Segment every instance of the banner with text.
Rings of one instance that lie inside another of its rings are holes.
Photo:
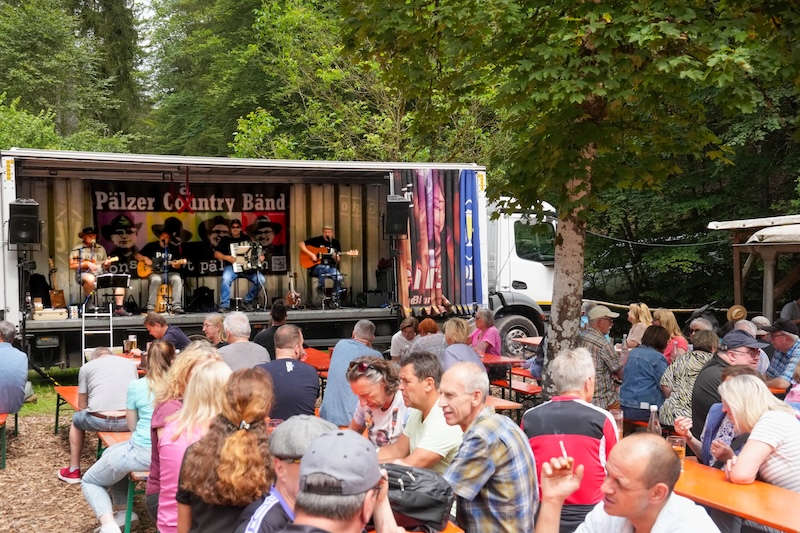
[[[239,220],[246,235],[261,246],[263,260],[257,264],[265,274],[286,274],[289,263],[288,246],[289,186],[284,184],[190,184],[189,190],[183,183],[171,182],[165,183],[106,181],[92,181],[92,197],[99,242],[106,250],[109,257],[119,257],[119,261],[111,264],[107,270],[112,273],[128,274],[137,278],[135,253],[150,242],[157,241],[160,233],[168,229],[174,244],[178,245],[182,256],[189,261],[184,270],[187,275],[204,276],[222,275],[223,263],[214,258],[214,251],[223,239],[231,236],[230,225],[233,220]],[[220,250],[229,255],[231,250]]]

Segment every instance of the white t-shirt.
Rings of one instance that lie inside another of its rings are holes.
[[[377,448],[394,443],[403,431],[407,416],[407,409],[402,398],[402,394],[398,389],[390,406],[385,410],[379,408],[375,409],[359,404],[353,416],[353,420],[357,425],[366,427],[368,431],[368,438]]]
[[[441,455],[441,460],[430,468],[442,475],[452,461],[461,445],[463,432],[458,425],[449,426],[446,422],[442,410],[437,401],[423,422],[422,417],[422,412],[414,408],[408,408],[408,419],[403,432],[409,439],[409,448],[412,453],[415,449],[420,448]]]
[[[407,340],[403,334],[402,329],[393,335],[391,339],[391,343],[390,352],[392,359],[400,359],[406,355],[413,341]]]
[[[794,415],[787,412],[777,411],[767,411],[757,421],[750,434],[749,440],[754,440],[765,443],[775,449],[759,467],[759,479],[764,481],[800,493],[800,423]]]
[[[719,533],[719,530],[703,508],[686,498],[673,493],[659,514],[652,528],[650,533]],[[587,515],[583,523],[576,529],[575,533],[634,533],[633,526],[626,518],[608,515],[604,510],[604,505],[601,500]]]

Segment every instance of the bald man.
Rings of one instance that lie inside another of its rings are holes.
[[[586,517],[583,523],[578,526],[576,533],[610,533],[634,531],[638,533],[658,532],[663,533],[716,533],[720,531],[703,508],[688,499],[673,493],[673,488],[680,475],[681,467],[679,459],[665,439],[653,434],[637,433],[622,440],[612,449],[606,465],[607,475],[601,487],[603,498]],[[557,456],[542,464],[541,481],[542,498],[535,533],[558,533],[562,502],[580,486],[584,468],[580,464],[573,470],[573,457],[564,458]]]

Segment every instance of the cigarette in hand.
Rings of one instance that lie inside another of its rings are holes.
[[[563,441],[564,440],[559,440],[559,443],[563,458],[566,459],[568,459],[568,455],[565,448]]]

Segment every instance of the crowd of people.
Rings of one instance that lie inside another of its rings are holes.
[[[369,320],[356,322],[351,337],[338,341],[332,351],[322,400],[318,371],[303,361],[307,353],[301,328],[287,323],[285,309],[275,308],[275,323],[252,340],[246,314],[209,315],[202,327],[207,340],[193,342],[158,314],[148,314],[143,321],[154,340],[142,355],[139,378],[135,362],[99,348],[79,372],[79,405],[69,431],[69,464],[57,473],[60,480],[81,485],[83,495],[97,517],[101,533],[119,532],[125,518],[127,474],[148,470],[145,505],[160,532],[361,532],[368,523],[380,533],[401,531],[393,515],[385,464],[429,470],[447,484],[455,501],[452,518],[466,532],[747,531],[758,526],[733,516],[704,508],[673,492],[682,464],[663,437],[635,431],[655,405],[664,431],[685,437],[690,451],[701,463],[723,469],[730,483],[750,483],[757,479],[800,493],[800,426],[794,401],[800,398],[800,334],[794,319],[747,318],[733,314],[721,330],[705,317],[692,320],[684,337],[672,312],[637,303],[629,307],[630,332],[616,346],[608,336],[619,314],[602,305],[589,306],[574,349],[556,354],[543,368],[556,393],[523,413],[520,424],[488,407],[490,376],[481,361],[484,354],[503,354],[501,339],[488,309],[478,310],[473,325],[458,317],[441,325],[432,320],[403,319],[386,355],[374,349],[375,327]],[[80,454],[86,431],[131,431],[131,440],[111,446],[82,474]],[[626,423],[620,429],[614,411],[619,408]],[[0,338],[11,335],[0,322]]]

